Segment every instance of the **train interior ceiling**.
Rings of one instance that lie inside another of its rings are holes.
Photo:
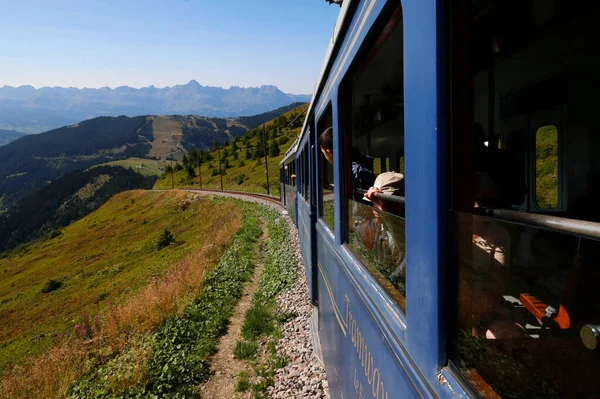
[[[475,142],[476,148],[481,148],[481,139],[488,148],[497,148],[511,156],[513,165],[507,168],[514,176],[504,176],[517,186],[525,184],[524,197],[513,195],[512,208],[518,210],[600,222],[600,210],[591,204],[600,199],[600,158],[594,156],[600,145],[597,117],[599,101],[595,91],[600,87],[598,69],[600,62],[600,43],[595,32],[595,12],[590,9],[583,10],[577,3],[558,0],[530,1],[473,1],[473,66]],[[598,4],[592,7],[598,11]]]

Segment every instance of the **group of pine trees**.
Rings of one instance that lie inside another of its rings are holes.
[[[275,157],[281,154],[280,146],[286,144],[289,139],[281,130],[289,124],[288,119],[282,115],[274,120],[274,123],[263,131],[261,127],[250,130],[244,137],[235,137],[231,143],[227,140],[222,145],[215,143],[210,151],[197,150],[194,146],[187,155],[184,154],[181,163],[177,162],[173,165],[167,165],[165,169],[166,174],[185,170],[189,179],[193,179],[197,176],[197,172],[203,165],[207,163],[207,168],[212,169],[211,176],[225,175],[227,169],[231,167],[231,161],[236,161],[240,167],[245,166],[245,161],[253,160],[258,164],[262,164],[262,160],[265,156],[265,152],[270,157]],[[220,171],[213,164],[216,159],[217,163],[220,156]]]

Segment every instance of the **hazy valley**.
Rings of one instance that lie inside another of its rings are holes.
[[[99,116],[173,115],[177,114],[184,115],[191,114],[212,117],[233,117],[263,113],[296,102],[306,102],[310,100],[310,95],[286,94],[274,86],[264,86],[253,88],[245,88],[233,86],[228,89],[200,85],[197,81],[193,80],[186,84],[162,88],[151,86],[138,89],[126,86],[118,87],[114,89],[107,87],[97,89],[83,88],[44,87],[37,89],[31,86],[0,86],[0,128],[28,133],[38,133]]]

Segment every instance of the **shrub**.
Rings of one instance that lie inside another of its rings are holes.
[[[234,358],[239,359],[249,359],[255,356],[258,348],[258,344],[256,342],[240,340],[236,344],[233,351]]]
[[[249,375],[248,372],[244,371],[239,374],[235,389],[238,392],[243,392],[247,391],[250,387]]]
[[[256,304],[246,312],[245,322],[242,328],[242,336],[247,339],[251,340],[255,340],[263,334],[269,334],[274,331],[274,327],[273,316],[269,309],[264,305],[260,304]]]
[[[40,292],[44,293],[48,293],[56,290],[62,287],[63,283],[60,281],[52,279],[49,279],[45,284]]]
[[[246,178],[245,174],[240,175],[236,176],[235,180],[238,185],[244,184],[243,183],[246,179]]]
[[[46,235],[47,239],[52,239],[57,237],[61,235],[62,234],[61,230],[54,230]]]
[[[187,168],[187,172],[188,178],[192,179],[196,177],[196,174],[192,164],[190,163],[188,163]]]
[[[159,238],[157,242],[157,249],[160,250],[174,243],[175,239],[173,235],[169,230],[165,229]]]

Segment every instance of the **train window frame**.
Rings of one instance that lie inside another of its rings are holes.
[[[331,189],[333,198],[339,194],[339,188],[334,185],[334,166],[328,162],[323,155],[318,142],[321,134],[330,126],[333,130],[333,140],[336,140],[336,133],[333,124],[333,107],[330,100],[323,112],[320,114],[316,124],[316,137],[317,145],[315,150],[317,159],[317,171],[316,178],[317,182],[315,186],[317,190],[316,194],[318,199],[317,204],[317,217],[333,236],[335,236],[335,226],[338,221],[335,210],[334,199],[325,202],[324,181],[328,184],[328,189]],[[334,152],[334,161],[339,158]],[[329,179],[329,174],[331,174],[331,182]],[[327,209],[325,209],[326,205],[327,202]]]
[[[400,73],[395,76],[393,71],[390,76],[399,80],[401,89],[401,111],[397,117],[388,121],[399,122],[402,128],[400,133],[391,128],[393,140],[402,140],[402,145],[394,155],[395,165],[391,157],[372,158],[372,165],[368,165],[374,179],[374,166],[378,160],[381,173],[393,171],[399,173],[404,164],[404,127],[405,123],[404,110],[404,22],[402,6],[398,4],[388,4],[387,9],[382,12],[368,34],[352,64],[341,81],[338,99],[341,130],[340,139],[343,150],[342,167],[343,174],[341,191],[343,212],[342,217],[342,241],[354,258],[392,300],[402,313],[406,313],[406,235],[404,225],[404,219],[390,210],[386,212],[379,208],[379,216],[375,217],[375,224],[370,228],[366,225],[364,234],[359,234],[362,230],[359,220],[369,213],[367,207],[362,204],[354,188],[352,166],[354,156],[353,139],[355,126],[354,101],[355,84],[369,66],[379,55],[383,54],[382,50],[395,33],[400,35],[402,51],[396,51],[393,56],[400,54]],[[369,239],[365,237],[366,249],[361,250],[362,246],[357,245],[362,235],[383,243],[381,248],[368,246]],[[398,204],[391,198],[383,200],[392,209],[400,205],[403,213],[405,193],[402,193],[402,201]],[[377,81],[377,89],[382,91],[390,82]],[[367,156],[371,156],[370,136],[367,132]],[[381,120],[382,109],[374,114],[374,120]],[[389,274],[392,269],[387,270],[383,265],[388,263],[394,270]],[[402,219],[402,226],[397,222],[395,218]],[[390,40],[389,44],[398,44]],[[372,224],[365,219],[365,223]]]

